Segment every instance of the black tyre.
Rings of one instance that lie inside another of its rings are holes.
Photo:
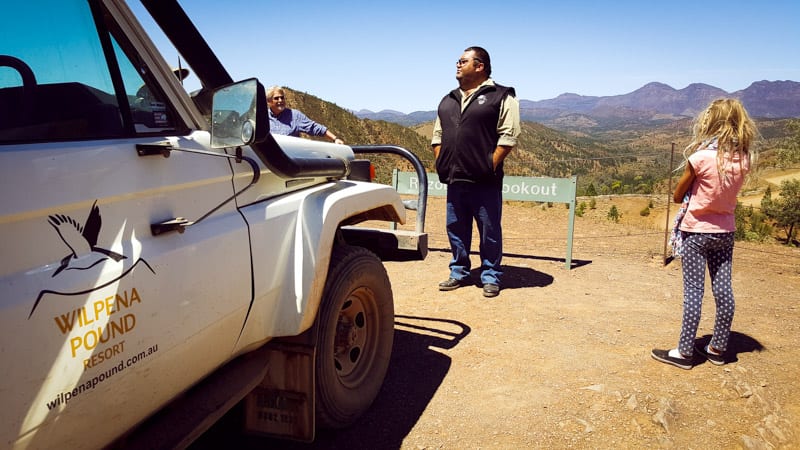
[[[378,257],[364,248],[348,246],[337,246],[332,255],[325,289],[318,317],[317,353],[316,358],[316,418],[318,426],[329,428],[340,428],[350,425],[367,410],[377,396],[387,371],[393,346],[394,323],[393,295],[387,273]]]

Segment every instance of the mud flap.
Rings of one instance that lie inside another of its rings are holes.
[[[315,407],[314,403],[315,381],[315,346],[288,342],[269,343],[269,367],[264,380],[244,399],[245,416],[245,432],[307,442],[313,442],[315,434]]]

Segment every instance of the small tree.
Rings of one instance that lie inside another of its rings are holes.
[[[589,196],[597,196],[597,191],[593,183],[590,183],[586,190],[586,195]]]
[[[762,212],[770,216],[773,205],[771,186],[768,186],[765,191],[760,204]]]
[[[746,234],[746,240],[753,241],[763,242],[765,241],[773,236],[773,227],[766,221],[767,217],[763,212],[753,210],[750,219],[750,229]]]
[[[779,167],[791,167],[800,162],[800,120],[795,119],[788,122],[787,129],[792,135],[787,139],[787,148],[778,149],[777,154],[777,163]]]
[[[778,199],[770,200],[768,208],[763,212],[769,217],[776,221],[777,225],[782,227],[786,230],[787,236],[787,244],[792,244],[798,225],[800,225],[800,180],[785,180],[781,182],[781,191]]]
[[[575,214],[579,217],[583,217],[584,214],[587,206],[585,202],[582,201],[578,206],[575,211]]]
[[[615,222],[619,222],[621,215],[615,205],[612,205],[612,206],[607,215],[607,219]]]
[[[743,206],[741,202],[737,202],[735,210],[735,232],[734,236],[735,240],[745,240],[746,234],[746,227],[750,216],[752,212],[752,208],[747,208]]]

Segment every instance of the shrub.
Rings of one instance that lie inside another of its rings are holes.
[[[774,220],[779,227],[783,228],[787,236],[786,244],[792,245],[797,229],[800,225],[800,180],[782,180],[780,187],[780,191],[779,198],[774,200],[766,196],[762,200],[762,208],[767,217]]]
[[[612,205],[612,206],[607,215],[607,219],[615,222],[619,222],[621,215],[615,205]]]
[[[586,203],[582,201],[578,206],[575,211],[575,214],[579,217],[583,217],[584,214],[586,209]]]
[[[767,217],[764,213],[757,211],[751,206],[744,207],[741,203],[737,203],[735,211],[735,220],[736,228],[734,236],[736,240],[763,242],[770,239],[774,231],[773,227],[766,222]]]

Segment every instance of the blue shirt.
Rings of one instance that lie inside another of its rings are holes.
[[[325,135],[327,131],[327,127],[317,123],[310,119],[300,111],[286,108],[276,117],[269,108],[270,132],[274,134],[299,137],[301,132],[314,136],[321,136]]]

